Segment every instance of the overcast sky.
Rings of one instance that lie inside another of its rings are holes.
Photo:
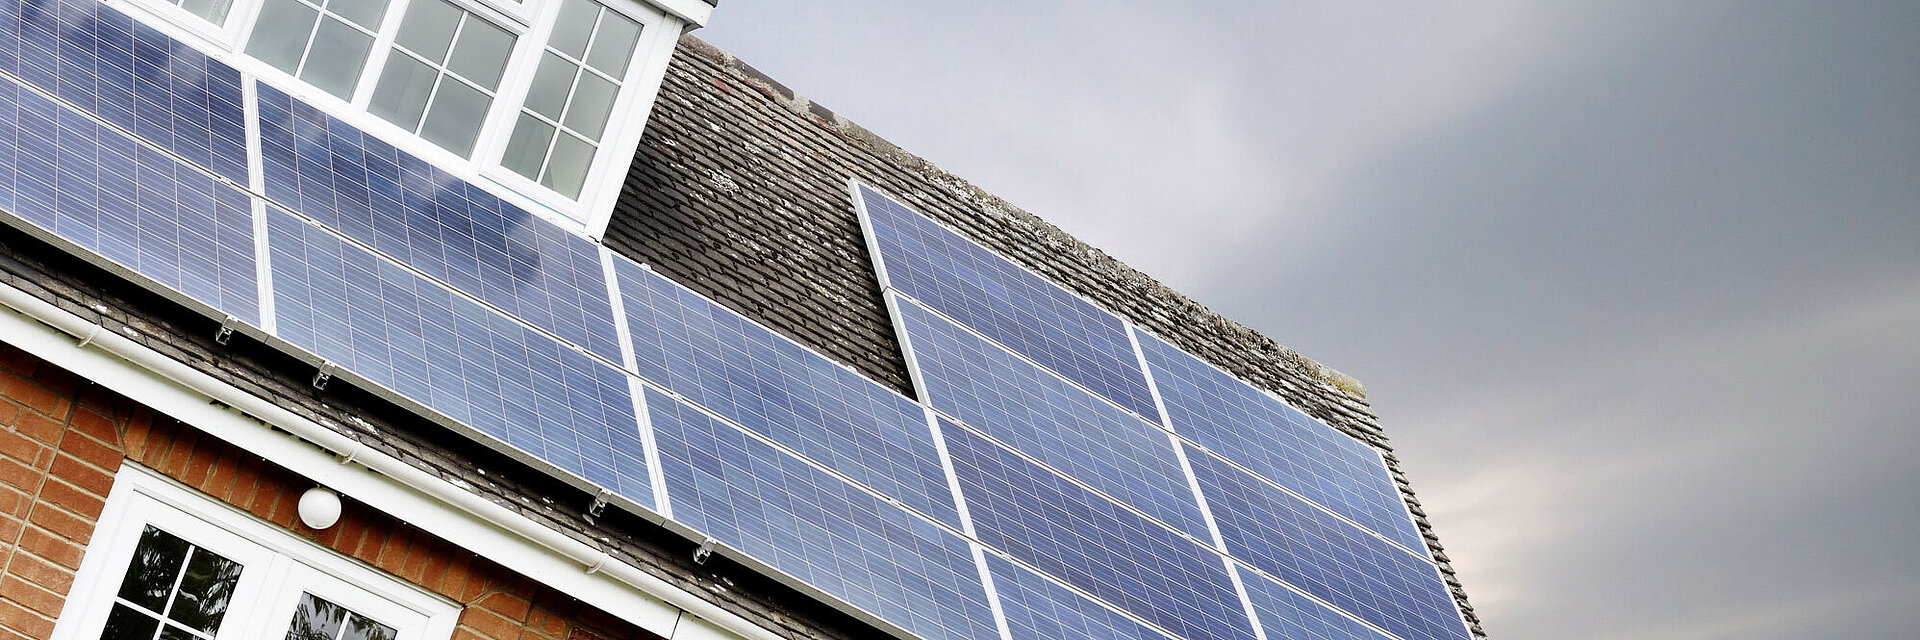
[[[1401,6],[1367,2],[885,2],[724,0],[702,37],[884,137],[1069,230],[1236,319],[1363,381],[1494,638],[1920,638],[1920,72],[1920,3],[1464,2]]]

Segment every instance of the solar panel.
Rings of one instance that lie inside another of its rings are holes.
[[[654,504],[644,449],[626,375],[396,264],[347,242],[327,230],[270,209],[269,228],[274,296],[279,336],[381,386],[533,456],[644,505]]]
[[[1193,452],[1188,458],[1230,554],[1406,640],[1461,639],[1468,637],[1464,624],[1435,566],[1425,559],[1363,531],[1216,459]]]
[[[1426,554],[1426,547],[1397,488],[1376,450],[1311,418],[1300,411],[1156,337],[1139,332],[1139,342],[1174,431],[1213,451],[1415,551]]]
[[[1043,462],[1202,540],[1209,535],[1189,484],[1181,470],[1169,434],[936,315],[904,299],[897,306],[918,376],[933,406]]]
[[[280,91],[261,84],[258,91],[263,166],[267,196],[297,212],[545,330],[614,362],[621,359],[603,268],[597,245],[543,220]]]
[[[1040,575],[990,553],[986,559],[1007,624],[1011,640],[1166,640],[1167,636]]]
[[[946,442],[976,532],[980,541],[1189,640],[1254,638],[1244,607],[1231,582],[1223,558],[1213,551],[1077,485],[963,428],[943,428]]]
[[[862,206],[883,284],[924,304],[1144,417],[1158,415],[1122,321],[1116,316],[997,255],[862,184],[856,188],[855,198]]]
[[[829,594],[922,637],[937,640],[998,638],[970,545],[955,534],[755,438],[688,405],[650,388],[647,392],[648,415],[659,445],[668,498],[674,519]]]
[[[616,260],[616,270],[638,371],[646,377],[774,441],[924,513],[958,527],[961,522],[922,408],[915,402],[661,276],[624,260]]]
[[[257,325],[260,319],[251,202],[247,195],[91,119],[8,80],[0,79],[0,207],[43,229],[218,310]]]
[[[1266,636],[1271,639],[1306,640],[1393,640],[1391,636],[1386,635],[1289,589],[1270,579],[1255,573],[1237,569]]]
[[[0,70],[14,75],[198,165],[239,184],[247,184],[247,162],[240,73],[94,0],[0,0]]]

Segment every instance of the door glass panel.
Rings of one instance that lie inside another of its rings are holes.
[[[149,525],[144,529],[122,581],[102,635],[105,640],[154,640],[157,630],[159,640],[202,640],[215,634],[224,618],[242,570],[238,563]]]
[[[397,634],[397,629],[361,615],[341,606],[304,592],[287,631],[286,640],[393,640]]]
[[[162,611],[191,546],[184,540],[149,525],[144,531],[138,544],[119,591],[119,598],[153,611]]]
[[[169,618],[191,628],[210,634],[215,631],[237,584],[241,569],[240,564],[201,549],[196,549],[187,563],[168,612]]]
[[[123,603],[115,603],[110,613],[102,634],[102,640],[150,640],[154,637],[158,620],[134,609]]]

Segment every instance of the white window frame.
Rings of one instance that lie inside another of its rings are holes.
[[[141,535],[149,524],[214,553],[241,563],[244,567],[215,640],[283,639],[304,591],[397,629],[396,640],[445,640],[450,637],[461,609],[457,604],[339,554],[186,487],[130,461],[121,467],[50,640],[96,640],[102,631],[115,596]]]
[[[516,41],[473,150],[466,156],[452,153],[366,110],[407,9],[414,0],[391,0],[350,100],[339,98],[244,52],[249,36],[265,0],[234,0],[224,25],[215,25],[164,0],[100,0],[279,90],[567,230],[598,242],[609,221],[662,79],[686,22],[687,6],[706,6],[694,0],[590,0],[641,23],[641,35],[579,198],[568,198],[499,164],[562,5],[562,0],[447,0],[514,34]]]

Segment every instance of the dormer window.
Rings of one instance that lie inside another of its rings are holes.
[[[592,237],[605,227],[626,161],[638,145],[639,127],[687,15],[703,20],[708,6],[686,0],[121,0],[244,71],[485,189]]]

